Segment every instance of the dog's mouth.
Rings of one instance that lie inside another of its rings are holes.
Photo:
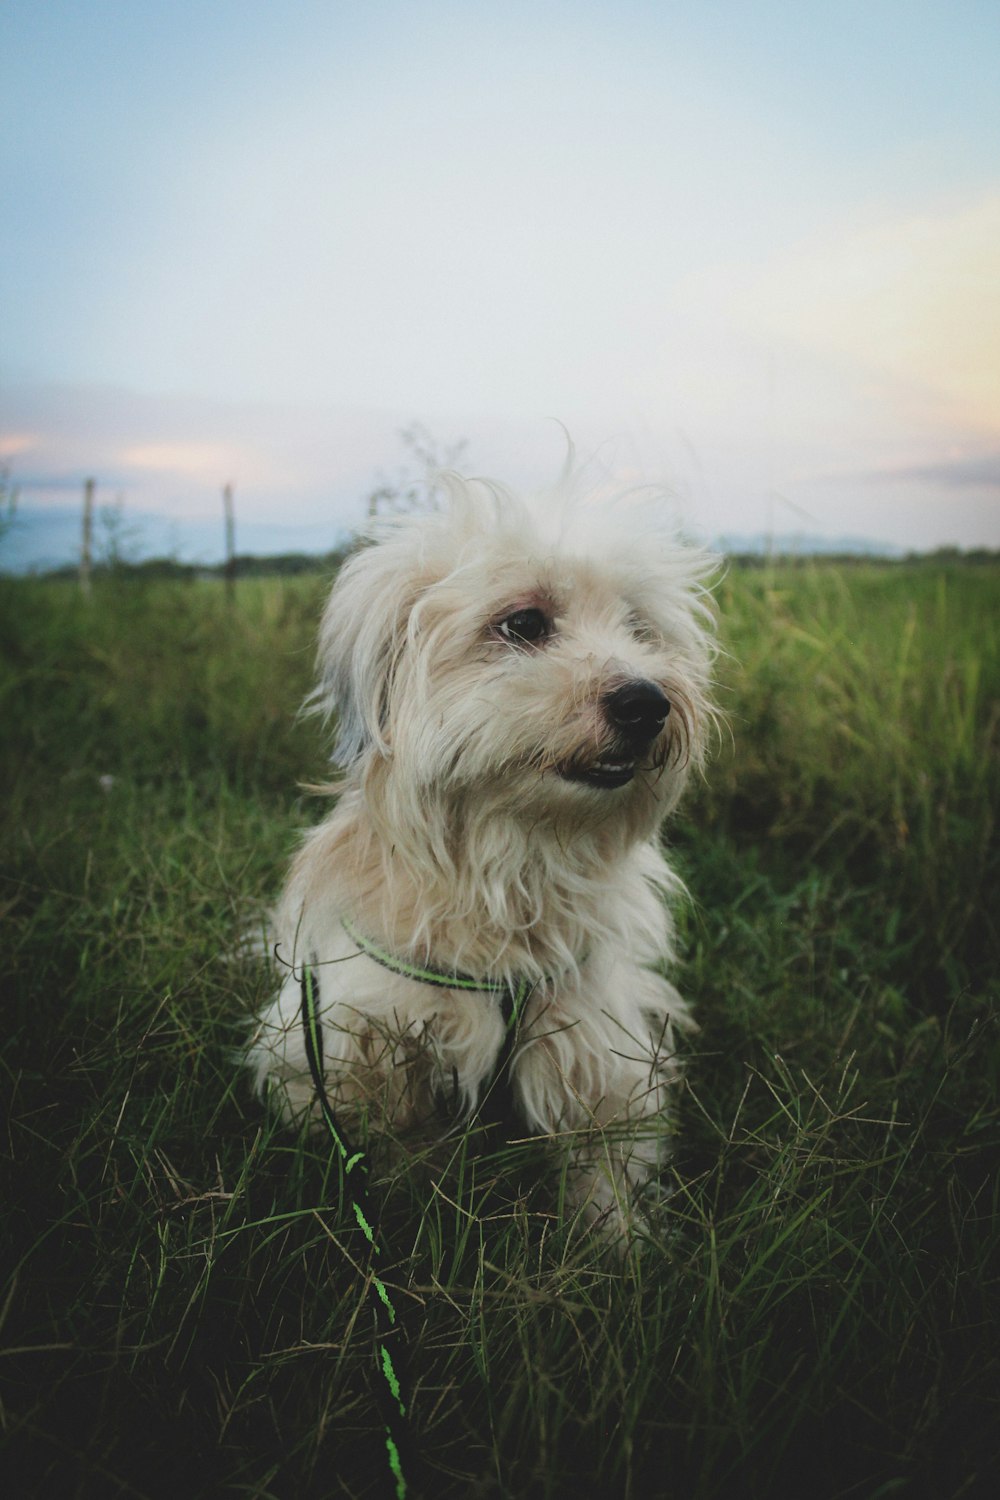
[[[606,759],[584,765],[573,762],[560,768],[558,773],[566,780],[600,789],[613,789],[623,787],[634,778],[637,768],[636,762],[632,760],[619,760]]]

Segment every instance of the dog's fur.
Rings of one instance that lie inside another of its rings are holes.
[[[587,1217],[620,1231],[629,1221],[634,1193],[662,1157],[667,1086],[676,1075],[675,1031],[690,1025],[686,1006],[660,970],[673,959],[668,901],[681,887],[660,851],[660,830],[702,754],[710,722],[711,615],[703,583],[713,561],[664,530],[655,500],[632,494],[595,505],[567,475],[556,490],[528,504],[497,485],[445,476],[446,508],[380,523],[339,572],[323,617],[314,707],[338,721],[337,759],[346,771],[333,812],[302,842],[276,915],[272,939],[288,973],[280,993],[258,1023],[249,1057],[259,1087],[273,1092],[290,1119],[315,1110],[299,1016],[301,963],[313,963],[319,986],[328,1090],[345,1119],[385,1111],[397,1128],[428,1120],[441,1094],[470,1112],[493,1072],[504,1032],[496,996],[437,988],[391,972],[360,951],[341,921],[399,960],[476,977],[535,981],[510,1069],[513,1098],[524,1129],[568,1143],[572,1197]]]

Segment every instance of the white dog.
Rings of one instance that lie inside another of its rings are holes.
[[[681,888],[661,854],[659,831],[701,755],[710,721],[711,615],[703,583],[714,562],[664,530],[654,502],[633,495],[593,504],[570,477],[530,505],[493,483],[445,477],[446,509],[382,521],[338,573],[322,622],[314,708],[337,718],[336,758],[346,771],[333,812],[305,838],[292,866],[271,934],[288,977],[253,1036],[249,1062],[290,1119],[317,1114],[300,1013],[302,967],[308,966],[318,992],[326,1087],[338,1117],[404,1127],[428,1120],[443,1097],[468,1118],[491,1088],[506,1087],[523,1134],[543,1134],[565,1145],[572,1201],[586,1217],[620,1232],[631,1222],[635,1193],[659,1162],[667,1133],[665,1092],[676,1074],[675,1031],[691,1024],[684,1003],[660,970],[673,959],[667,900]]]

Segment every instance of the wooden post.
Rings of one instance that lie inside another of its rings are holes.
[[[80,587],[83,594],[89,596],[91,589],[91,561],[93,518],[93,507],[95,484],[94,478],[87,478],[84,487],[84,501],[79,576]]]
[[[227,596],[231,603],[234,599],[236,572],[235,549],[235,521],[232,483],[227,483],[223,489],[223,499],[225,523],[225,575]]]

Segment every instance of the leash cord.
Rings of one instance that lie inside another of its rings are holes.
[[[367,1151],[354,1149],[340,1128],[325,1087],[323,1064],[323,1036],[318,1014],[317,991],[311,967],[304,965],[301,978],[302,1019],[307,1059],[320,1111],[341,1162],[345,1187],[356,1222],[369,1244],[369,1277],[376,1294],[374,1308],[378,1375],[375,1390],[383,1421],[387,1459],[397,1500],[408,1500],[413,1495],[407,1478],[409,1438],[407,1419],[408,1403],[400,1361],[395,1361],[388,1337],[396,1327],[402,1340],[406,1335],[388,1289],[374,1269],[375,1258],[384,1252],[380,1228],[369,1197]]]

